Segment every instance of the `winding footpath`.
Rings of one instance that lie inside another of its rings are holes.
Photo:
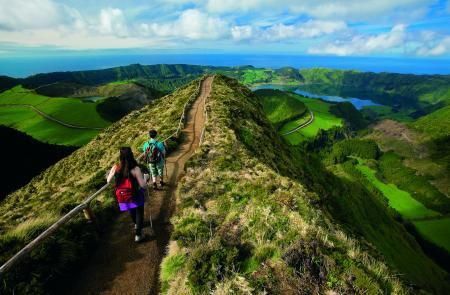
[[[105,128],[95,127],[89,127],[76,125],[68,123],[65,122],[55,118],[43,112],[34,106],[30,104],[0,104],[0,107],[23,107],[31,109],[39,115],[50,121],[51,121],[66,127],[75,129],[94,130],[102,130]]]
[[[176,203],[176,188],[178,181],[184,173],[184,165],[200,144],[201,134],[205,121],[204,104],[211,91],[213,77],[208,77],[202,82],[200,93],[187,115],[187,123],[182,131],[184,140],[177,149],[167,157],[167,168],[168,176],[165,180],[168,184],[164,190],[152,191],[150,195],[150,201],[146,203],[145,218],[148,224],[149,216],[152,216],[155,238],[147,238],[144,242],[136,244],[133,240],[134,232],[127,213],[122,214],[111,227],[98,246],[89,263],[80,273],[79,277],[72,280],[64,293],[73,294],[158,294],[160,289],[159,282],[159,276],[160,264],[164,256],[170,238],[171,226],[169,219],[175,211]],[[143,232],[148,234],[151,229],[146,225]]]
[[[307,122],[303,123],[291,130],[287,132],[282,134],[284,136],[291,134],[301,129],[306,127],[311,124],[314,120],[314,113],[310,110],[309,109],[310,114],[310,118]]]

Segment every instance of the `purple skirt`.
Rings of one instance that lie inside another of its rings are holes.
[[[118,202],[120,211],[127,211],[131,209],[138,208],[136,207],[144,206],[145,202],[145,190],[141,188],[138,195],[133,197],[131,202],[123,203]]]

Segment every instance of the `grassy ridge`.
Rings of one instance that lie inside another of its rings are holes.
[[[388,275],[388,268],[362,250],[360,245],[332,224],[321,210],[312,205],[319,197],[304,187],[295,177],[300,178],[300,173],[293,163],[297,161],[265,117],[256,97],[248,90],[235,81],[218,75],[214,81],[212,92],[207,104],[209,115],[204,144],[188,163],[187,173],[179,185],[177,214],[172,220],[174,229],[168,255],[163,261],[161,272],[163,294],[224,294],[232,292],[239,294],[256,294],[263,291],[272,294],[284,294],[298,291],[323,293],[332,290],[340,293],[357,292],[377,293],[386,290],[396,293],[404,293],[405,289],[397,280]]]
[[[149,128],[157,128],[163,137],[175,132],[184,104],[197,90],[198,82],[194,82],[170,95],[158,100],[152,105],[131,113],[118,122],[114,123],[102,132],[93,140],[66,158],[60,161],[42,173],[21,189],[9,195],[0,205],[0,264],[10,257],[34,237],[45,229],[56,219],[70,210],[105,183],[105,174],[114,163],[118,161],[118,150],[120,146],[129,145],[138,155],[138,149],[147,138]],[[91,245],[98,237],[94,228],[88,226],[80,215],[59,231],[55,238],[47,241],[4,278],[4,284],[0,284],[0,292],[33,293],[48,293],[52,284],[58,281],[58,276],[66,274],[72,266],[85,257]],[[116,205],[110,191],[104,193],[91,204],[101,226],[108,224],[111,216],[116,214]]]

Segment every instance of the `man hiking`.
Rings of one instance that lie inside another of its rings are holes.
[[[149,131],[150,140],[144,143],[143,147],[144,157],[149,167],[149,168],[153,183],[153,188],[158,190],[157,183],[157,177],[161,178],[160,179],[160,184],[162,188],[164,185],[163,176],[166,151],[165,148],[164,143],[161,142],[157,140],[156,141],[157,131],[153,129]]]

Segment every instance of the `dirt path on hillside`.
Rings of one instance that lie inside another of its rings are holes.
[[[156,236],[138,244],[134,243],[134,229],[128,212],[124,212],[113,225],[109,234],[105,235],[103,240],[98,246],[97,252],[93,254],[89,265],[81,271],[80,276],[72,281],[73,286],[68,286],[64,293],[77,294],[159,294],[159,267],[169,241],[171,229],[169,218],[174,214],[176,199],[175,193],[177,183],[184,172],[184,165],[199,145],[201,134],[205,119],[204,114],[204,103],[211,90],[213,77],[208,77],[202,82],[200,94],[188,114],[186,127],[182,130],[184,140],[177,150],[170,154],[167,159],[168,184],[164,190],[151,192],[150,202],[146,204],[145,220],[148,222],[151,213]],[[149,233],[149,225],[144,228],[144,233]]]

